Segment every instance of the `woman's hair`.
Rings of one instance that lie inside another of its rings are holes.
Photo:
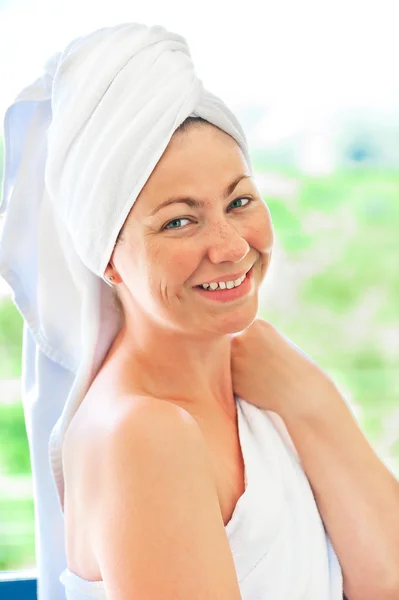
[[[211,124],[204,119],[200,117],[196,117],[188,116],[175,131],[173,135],[186,132],[188,128],[194,125]],[[118,286],[113,287],[113,298],[116,309],[124,317],[124,312],[122,302],[119,295],[118,290]],[[125,229],[122,227],[117,238],[115,243],[115,247],[123,243],[124,239],[123,230]]]

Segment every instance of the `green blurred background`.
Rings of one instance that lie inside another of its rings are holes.
[[[358,165],[338,169],[333,175],[306,176],[297,169],[270,162],[267,153],[258,151],[252,155],[261,191],[264,177],[272,176],[290,191],[278,193],[262,192],[271,212],[276,233],[274,271],[262,289],[260,315],[270,320],[332,376],[346,397],[360,425],[381,459],[399,478],[399,325],[398,308],[399,286],[399,176],[397,171]],[[34,567],[34,512],[32,496],[29,453],[21,402],[18,396],[0,404],[0,570]],[[3,297],[0,304],[0,380],[18,379],[21,375],[21,347],[22,319],[10,297]]]

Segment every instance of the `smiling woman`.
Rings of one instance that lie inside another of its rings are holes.
[[[266,277],[273,248],[273,230],[269,211],[256,186],[245,135],[236,117],[220,99],[205,90],[195,71],[185,39],[159,26],[127,23],[95,31],[74,41],[47,62],[44,76],[23,90],[7,113],[5,132],[9,158],[6,163],[4,207],[8,209],[0,265],[14,292],[25,321],[25,386],[30,394],[32,459],[40,536],[39,600],[62,599],[75,600],[89,596],[95,600],[217,598],[224,600],[284,600],[342,600],[342,574],[337,555],[323,523],[309,483],[283,423],[237,395],[232,382],[232,337],[250,327],[258,313],[259,287]],[[16,221],[21,242],[17,257],[14,251]],[[116,312],[111,302],[116,289],[121,310]],[[43,440],[48,441],[49,456],[42,452]],[[28,213],[29,219],[10,218]],[[197,288],[206,282],[211,290]]]

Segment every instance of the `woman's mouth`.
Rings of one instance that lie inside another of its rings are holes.
[[[230,289],[227,288],[223,289],[218,288],[215,290],[209,289],[205,289],[201,286],[195,286],[193,289],[206,299],[225,302],[239,299],[247,295],[252,288],[253,270],[253,265],[247,273],[244,280],[237,286]]]

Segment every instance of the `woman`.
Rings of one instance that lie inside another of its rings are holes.
[[[50,458],[65,525],[66,566],[61,575],[69,599],[186,598],[336,600],[345,592],[350,600],[396,597],[397,520],[385,518],[382,528],[376,529],[376,516],[398,507],[398,487],[358,434],[359,451],[344,469],[340,447],[350,453],[348,439],[357,432],[343,401],[324,374],[265,322],[257,319],[259,286],[266,276],[274,239],[269,212],[256,188],[243,136],[231,113],[214,97],[201,90],[181,40],[161,29],[127,24],[96,32],[69,45],[58,61],[51,87],[52,115],[45,180],[53,206],[43,201],[54,228],[44,218],[42,234],[58,249],[57,270],[60,286],[71,280],[67,293],[51,294],[51,303],[36,312],[43,326],[39,332],[25,306],[22,311],[38,341],[57,360],[69,366],[75,377],[50,440]],[[365,534],[346,547],[360,526],[344,531],[355,517],[353,506],[364,516],[363,493],[372,494],[375,477],[384,491],[384,501],[374,494]],[[42,251],[39,272],[48,286],[53,274]],[[372,561],[363,545],[377,532],[377,552]],[[117,294],[118,320],[109,311],[107,292]],[[367,463],[371,474],[357,472],[358,462]],[[330,474],[322,474],[318,456],[323,456]],[[82,349],[70,329],[81,332]],[[343,438],[335,439],[338,427],[345,429]],[[323,415],[334,424],[332,435]],[[342,480],[347,488],[334,495]],[[351,497],[343,511],[344,493]]]
[[[222,524],[226,526],[244,489],[244,465],[240,446],[230,361],[231,334],[246,328],[257,317],[258,291],[270,261],[273,235],[269,212],[260,195],[237,143],[228,135],[212,125],[192,119],[178,129],[131,210],[105,274],[112,278],[122,305],[124,323],[86,397],[70,425],[64,445],[66,491],[65,506],[68,563],[71,570],[90,582],[100,580],[107,571],[112,586],[118,586],[124,571],[137,582],[137,597],[160,597],[165,585],[158,570],[165,564],[168,579],[179,579],[187,597],[204,597],[212,591],[216,597],[238,598],[238,587]],[[128,522],[130,511],[113,504],[130,492],[119,485],[135,485],[133,480],[120,481],[116,464],[109,465],[110,482],[102,476],[85,485],[88,473],[114,455],[116,462],[129,460],[130,453],[144,457],[140,466],[151,479],[137,483],[145,496],[145,505],[137,507],[139,522]],[[239,281],[246,278],[237,288],[214,291],[199,289],[201,283]],[[191,207],[182,201],[166,204],[167,199],[186,196],[205,203],[203,207]],[[141,523],[150,558],[133,532]],[[93,494],[104,501],[93,515]],[[158,460],[163,456],[164,480],[160,479]],[[132,560],[137,542],[141,548],[135,566]],[[118,514],[118,520],[106,522],[105,514]],[[162,456],[151,456],[158,443]],[[148,456],[147,436],[154,437]],[[123,536],[125,527],[131,528],[132,536]],[[152,540],[149,531],[151,523],[155,530]],[[172,555],[170,545],[174,537],[176,541]],[[165,497],[171,487],[173,495]]]
[[[188,118],[177,130],[137,200],[121,232],[105,274],[114,284],[124,323],[90,389],[70,425],[64,443],[66,491],[65,514],[68,567],[63,580],[73,587],[104,581],[108,597],[185,597],[240,598],[239,583],[224,531],[246,489],[245,468],[241,447],[234,390],[244,385],[248,399],[263,367],[270,371],[254,399],[258,405],[282,415],[288,424],[290,408],[293,436],[300,425],[301,410],[291,404],[293,396],[298,404],[301,387],[305,393],[301,408],[318,413],[312,399],[336,409],[342,425],[349,416],[329,379],[310,361],[300,354],[262,320],[256,320],[259,287],[267,272],[273,244],[273,230],[269,214],[239,148],[231,137],[203,120]],[[326,507],[344,564],[350,566],[346,583],[348,598],[395,597],[392,590],[384,589],[383,571],[376,588],[361,571],[362,582],[356,579],[355,556],[350,557],[347,548],[355,531],[338,534],[338,524],[344,522],[342,513],[335,517],[333,503]],[[231,333],[249,329],[252,333],[253,357],[259,354],[259,342],[270,341],[263,362],[247,360],[252,352],[235,350],[236,381],[234,386],[231,365]],[[198,290],[199,284],[214,281],[236,281],[237,291]],[[203,199],[204,207],[186,206],[182,197]],[[349,484],[346,490],[352,506],[361,502]],[[267,584],[247,597],[268,597]],[[355,429],[350,436],[350,443],[364,443]],[[338,469],[326,487],[340,479]],[[251,571],[240,581],[243,592]],[[239,359],[247,363],[241,365],[241,379],[237,377]],[[377,552],[372,563],[380,568]],[[380,464],[374,475],[383,474]],[[307,466],[306,449],[301,456]],[[307,597],[314,597],[310,584]]]

